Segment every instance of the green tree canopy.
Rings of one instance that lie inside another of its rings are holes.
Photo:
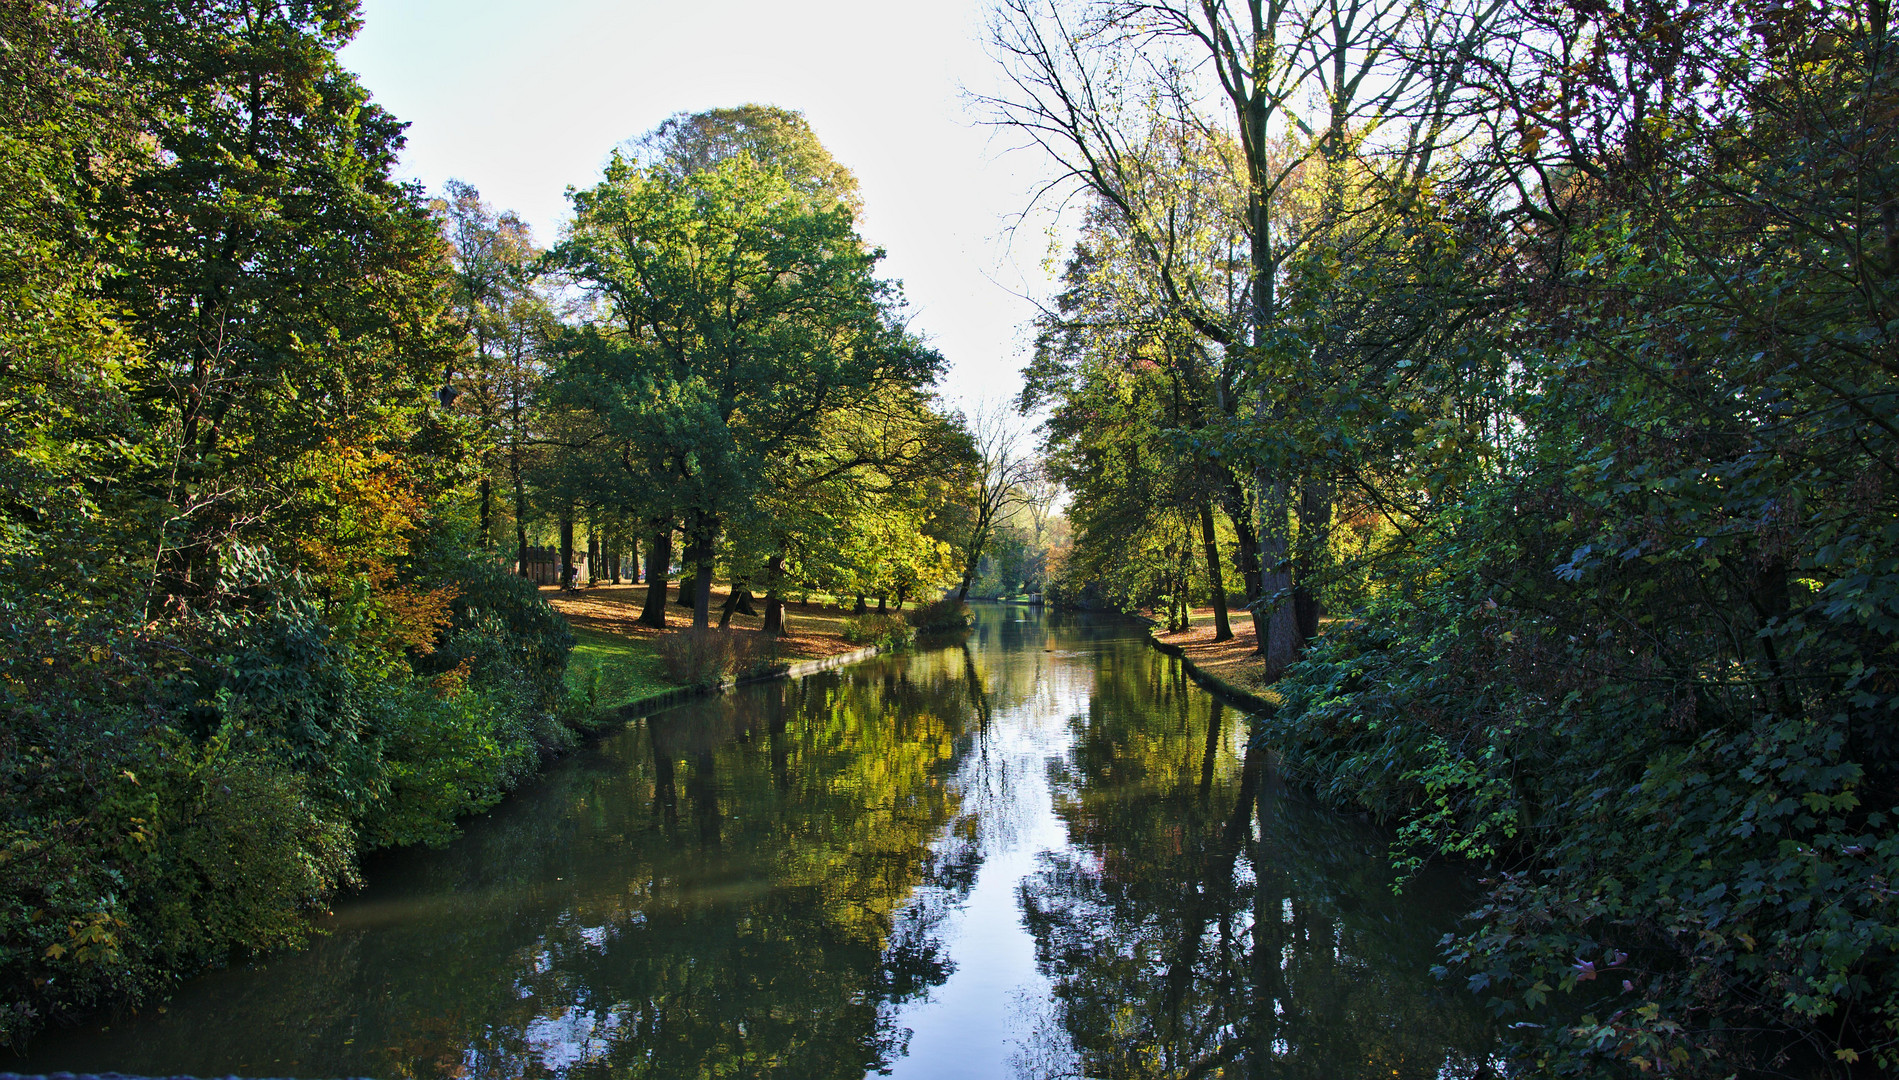
[[[674,115],[636,142],[639,160],[679,177],[699,172],[742,154],[782,175],[794,189],[825,209],[841,205],[858,214],[862,208],[855,176],[831,156],[801,112],[756,103]]]
[[[683,176],[660,167],[640,167],[617,153],[599,186],[574,194],[576,224],[554,257],[595,302],[598,317],[572,340],[561,374],[563,398],[598,415],[610,456],[622,462],[630,482],[648,485],[685,520],[691,564],[709,570],[714,544],[727,518],[755,504],[775,462],[821,456],[826,416],[867,403],[891,387],[917,387],[933,381],[943,361],[895,325],[896,288],[873,275],[880,252],[866,249],[852,229],[847,209],[814,207],[785,175],[744,153]],[[709,577],[703,573],[694,623],[706,623]]]

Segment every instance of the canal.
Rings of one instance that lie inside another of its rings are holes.
[[[1467,897],[1454,875],[1428,872],[1394,895],[1382,831],[1302,801],[1246,743],[1246,717],[1209,696],[1126,621],[985,605],[968,639],[688,704],[635,721],[562,761],[443,850],[387,852],[366,865],[367,888],[338,900],[311,947],[192,980],[166,1006],[40,1037],[29,1056],[0,1069],[323,1077],[598,1077],[983,1078],[1182,1077],[1430,1078],[1493,1075],[1486,1022],[1468,996],[1429,975],[1437,944]]]

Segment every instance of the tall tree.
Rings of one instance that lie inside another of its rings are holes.
[[[856,177],[829,153],[801,112],[773,106],[750,104],[674,115],[635,143],[638,160],[678,177],[698,172],[742,155],[784,177],[792,188],[823,210],[842,206],[857,215],[862,209]]]
[[[101,501],[123,496],[113,481],[133,465],[125,452],[150,435],[146,420],[130,408],[128,371],[138,356],[130,339],[96,291],[121,240],[85,214],[91,188],[144,163],[129,93],[108,28],[82,17],[76,5],[8,0],[0,10],[0,169],[0,316],[0,552],[26,551],[47,543],[81,520],[99,518]]]
[[[453,310],[468,335],[465,354],[456,360],[442,399],[476,422],[480,440],[476,492],[477,527],[483,541],[494,544],[500,511],[494,491],[498,481],[508,488],[507,516],[514,522],[518,569],[525,573],[529,510],[527,478],[543,466],[537,461],[544,449],[532,428],[535,390],[546,368],[545,352],[557,326],[555,316],[537,276],[541,254],[524,222],[512,212],[496,213],[470,184],[450,180],[444,198],[436,203],[450,247],[454,273]]]
[[[865,250],[844,207],[818,208],[783,175],[743,154],[682,176],[659,166],[642,168],[616,153],[600,186],[574,194],[576,220],[572,234],[555,252],[562,266],[599,304],[604,317],[581,336],[562,372],[568,399],[596,414],[623,460],[643,459],[651,482],[683,518],[688,567],[697,575],[694,626],[708,625],[712,562],[725,520],[757,499],[773,461],[795,454],[819,440],[823,417],[892,385],[922,385],[934,378],[942,359],[919,346],[890,321],[895,289],[872,274],[880,252]]]
[[[130,70],[151,90],[136,103],[156,153],[130,184],[104,189],[105,221],[138,240],[117,259],[105,293],[138,327],[149,362],[140,370],[138,395],[163,429],[165,445],[145,481],[169,522],[155,542],[156,592],[189,599],[215,589],[217,552],[228,540],[268,538],[301,516],[326,514],[327,460],[367,447],[400,448],[444,381],[455,345],[441,325],[441,240],[424,199],[392,176],[402,126],[375,104],[334,53],[360,26],[354,3],[283,4],[261,0],[108,0],[97,11],[138,46],[126,55]]]
[[[1281,288],[1286,268],[1303,251],[1310,233],[1288,228],[1280,209],[1310,162],[1328,160],[1381,136],[1397,174],[1416,177],[1448,135],[1455,78],[1427,55],[1464,55],[1484,36],[1498,4],[1429,7],[1406,0],[1327,0],[1305,5],[1275,0],[1003,0],[991,33],[1011,81],[1011,91],[990,100],[996,121],[1022,133],[1059,163],[1054,187],[1080,186],[1113,210],[1179,317],[1243,367],[1249,425],[1232,427],[1231,449],[1250,459],[1260,569],[1255,621],[1269,666],[1280,670],[1298,655],[1312,627],[1300,625],[1298,598],[1306,584],[1295,580],[1295,513],[1306,534],[1325,529],[1332,510],[1322,457],[1300,439],[1304,408],[1333,379],[1289,321]],[[1176,259],[1174,201],[1153,196],[1148,177],[1148,135],[1159,123],[1224,135],[1236,149],[1233,174],[1243,180],[1243,292],[1231,310],[1212,307],[1179,270],[1194,263]]]

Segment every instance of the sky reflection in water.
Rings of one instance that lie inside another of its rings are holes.
[[[444,850],[389,853],[366,868],[372,886],[339,904],[312,948],[188,983],[166,1011],[42,1038],[29,1058],[0,1068],[373,1077],[863,1077],[1426,1077],[1486,1075],[1487,1031],[1474,1005],[1426,973],[1462,899],[1454,880],[1428,876],[1393,897],[1380,833],[1290,796],[1244,741],[1244,719],[1200,691],[1124,622],[988,607],[968,641],[689,705],[639,721],[564,762]]]

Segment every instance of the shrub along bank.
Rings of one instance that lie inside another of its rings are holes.
[[[6,993],[0,1041],[18,1046],[36,1025],[93,1007],[140,1000],[199,970],[304,939],[307,913],[338,886],[354,883],[357,855],[373,848],[444,841],[454,835],[456,817],[488,807],[533,771],[542,753],[571,745],[576,731],[562,714],[568,630],[526,583],[483,561],[437,551],[413,567],[418,579],[453,595],[429,640],[406,656],[375,641],[385,614],[363,596],[327,596],[309,580],[259,559],[226,561],[228,602],[155,630],[110,603],[87,600],[11,558],[1,569],[0,615],[13,646],[0,659],[7,722],[0,730],[0,982]],[[38,577],[47,587],[18,589]]]
[[[1838,489],[1775,478],[1748,514],[1736,509],[1729,465],[1685,464],[1733,509],[1727,536],[1697,521],[1706,506],[1656,500],[1622,471],[1653,467],[1639,456],[1580,467],[1556,454],[1520,479],[1472,494],[1442,531],[1424,535],[1385,591],[1352,621],[1332,627],[1275,686],[1283,706],[1260,720],[1257,738],[1335,804],[1367,809],[1400,827],[1400,858],[1414,861],[1438,851],[1470,857],[1486,868],[1484,899],[1462,931],[1445,941],[1446,972],[1490,1000],[1508,1022],[1514,1054],[1546,1074],[1618,1076],[1660,1067],[1675,1075],[1843,1075],[1852,1062],[1899,1067],[1899,834],[1891,817],[1899,798],[1891,659],[1893,529],[1889,511],[1868,515]],[[1804,508],[1797,524],[1765,529],[1782,497]]]

